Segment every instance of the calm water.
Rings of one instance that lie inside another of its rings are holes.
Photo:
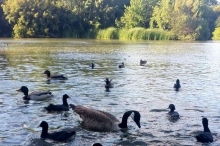
[[[129,42],[107,41],[75,40],[33,40],[7,40],[0,40],[0,117],[1,121],[0,132],[0,145],[34,145],[38,146],[43,145],[55,145],[53,142],[40,140],[40,136],[41,128],[36,128],[43,119],[49,123],[50,130],[57,130],[69,127],[73,128],[78,132],[74,141],[67,143],[60,143],[56,145],[64,145],[89,146],[95,142],[99,142],[106,146],[121,145],[125,146],[132,145],[200,145],[193,136],[193,132],[203,130],[201,120],[203,115],[209,119],[209,127],[214,135],[214,142],[208,145],[216,146],[220,144],[220,89],[220,42]],[[81,118],[70,110],[70,115],[64,119],[61,119],[61,115],[56,113],[47,113],[43,108],[50,103],[61,104],[63,94],[68,94],[71,98],[68,103],[80,104],[89,107],[110,112],[120,119],[125,111],[133,109],[138,110],[141,114],[141,128],[139,129],[130,118],[129,121],[129,130],[116,132],[93,132],[82,129],[80,125]],[[55,95],[51,100],[43,101],[37,101],[24,102],[22,98],[22,94],[14,91],[24,85],[32,91],[37,90],[50,90]],[[52,82],[48,84],[43,73],[47,68],[53,73],[62,73],[67,75],[69,79],[64,82]],[[170,103],[175,104],[177,110],[181,116],[180,120],[173,122],[169,121],[166,116],[167,108]],[[104,79],[107,77],[113,79],[115,86],[110,92],[106,92],[104,86]],[[172,88],[177,78],[179,77],[182,88],[180,92],[175,92]],[[146,59],[149,63],[145,66],[139,66],[140,59]],[[125,62],[125,68],[119,70],[118,66],[121,62]],[[96,65],[93,71],[89,66],[93,61]]]

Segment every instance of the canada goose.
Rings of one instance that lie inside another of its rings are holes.
[[[41,138],[46,139],[50,139],[56,141],[63,142],[68,140],[77,133],[72,129],[65,130],[61,131],[48,133],[48,127],[49,127],[47,122],[46,121],[42,121],[40,125],[38,126],[41,127],[42,127]]]
[[[70,97],[66,94],[64,94],[63,97],[63,104],[62,105],[58,105],[50,104],[49,106],[45,107],[44,108],[49,111],[69,111],[69,106],[67,102],[67,98],[68,98]]]
[[[68,79],[65,75],[59,74],[61,75],[51,75],[50,71],[48,70],[47,70],[42,74],[46,74],[47,75],[47,79],[50,80],[50,79],[57,80],[64,80]]]
[[[19,89],[15,91],[22,92],[23,92],[24,96],[23,97],[24,100],[42,100],[47,99],[51,97],[52,97],[52,93],[49,91],[35,91],[29,94],[28,93],[29,91],[27,87],[25,86],[23,86]]]
[[[178,112],[173,111],[175,110],[175,108],[174,104],[170,104],[168,108],[169,109],[171,110],[167,113],[167,114],[170,119],[174,120],[179,118],[180,117]]]
[[[176,81],[176,85],[175,83],[173,89],[174,87],[176,91],[179,91],[179,88],[181,88],[180,82],[178,78]]]
[[[114,86],[114,84],[110,81],[113,81],[108,79],[110,78],[106,78],[105,82],[106,82],[105,88],[113,88]]]
[[[119,66],[119,68],[124,68],[125,66],[123,61]]]
[[[203,126],[204,130],[204,131],[196,136],[197,141],[200,142],[204,143],[213,142],[213,137],[211,132],[208,127],[208,119],[207,118],[203,118],[202,121]]]
[[[121,129],[128,128],[127,126],[127,122],[129,115],[132,118],[139,128],[141,128],[140,123],[140,117],[141,117],[139,112],[133,110],[125,112],[123,116],[121,124],[120,122],[116,117],[111,114],[110,113],[98,110],[91,109],[78,105],[70,104],[70,106],[73,110],[75,112],[82,118],[82,126],[86,129],[96,131],[117,131]]]
[[[142,60],[141,58],[140,62],[140,66],[144,66],[147,62],[146,60]]]

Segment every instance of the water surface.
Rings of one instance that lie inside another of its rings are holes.
[[[220,129],[220,105],[220,92],[219,88],[220,84],[220,42],[209,41],[207,42],[163,42],[159,41],[145,42],[130,42],[108,41],[82,40],[54,39],[23,39],[19,40],[3,39],[0,43],[0,117],[1,121],[0,134],[0,145],[72,145],[89,146],[95,142],[99,142],[106,146],[121,145],[125,146],[132,145],[200,145],[193,136],[193,132],[203,130],[201,120],[203,116],[209,118],[209,127],[214,135],[214,142],[206,145],[220,145],[219,135]],[[67,94],[72,97],[67,102],[78,104],[100,110],[108,111],[121,120],[123,113],[128,110],[138,110],[141,114],[141,128],[139,129],[130,118],[129,121],[129,130],[116,132],[93,132],[82,129],[80,125],[81,118],[70,110],[70,115],[63,120],[60,114],[52,113],[48,113],[42,108],[51,103],[57,104],[61,103],[63,94]],[[57,144],[53,142],[40,140],[40,133],[41,129],[37,127],[42,120],[47,121],[51,130],[58,130],[69,127],[74,128],[77,132],[75,140],[67,143],[61,143]],[[51,100],[43,101],[36,101],[24,102],[22,98],[22,94],[15,92],[22,86],[27,86],[30,91],[39,90],[49,90],[55,95]],[[63,82],[55,82],[47,83],[45,75],[41,73],[48,69],[53,74],[60,73],[68,75],[68,80]],[[169,121],[166,116],[167,110],[170,103],[175,104],[177,110],[181,116],[180,120],[173,122]],[[104,85],[104,81],[106,77],[113,79],[115,87],[108,92],[105,91]],[[175,92],[172,87],[176,80],[179,79],[182,87],[179,92]],[[139,65],[140,59],[145,59],[149,62],[144,66]],[[119,69],[118,66],[121,62],[125,62],[125,68]],[[96,68],[92,70],[89,66],[93,61]]]

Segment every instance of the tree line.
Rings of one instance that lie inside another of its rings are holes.
[[[150,40],[161,39],[190,40],[208,40],[212,39],[216,40],[220,39],[220,6],[216,0],[0,0],[0,37],[29,38],[87,38],[132,39],[146,39]]]

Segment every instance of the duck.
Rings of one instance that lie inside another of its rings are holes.
[[[140,66],[144,66],[147,62],[146,60],[142,60],[141,58],[140,62]]]
[[[50,104],[46,107],[43,107],[48,111],[69,111],[69,106],[67,102],[67,99],[70,97],[66,94],[64,94],[63,97],[63,104],[61,105],[62,104],[58,105]]]
[[[103,145],[99,143],[95,143],[91,146],[101,146]]]
[[[171,110],[167,113],[167,114],[170,119],[175,120],[180,118],[180,116],[178,112],[174,111],[175,109],[175,105],[174,104],[170,104],[168,108],[169,109]]]
[[[25,86],[23,86],[19,89],[15,91],[19,92],[23,92],[24,96],[23,97],[24,100],[36,100],[36,101],[40,100],[44,100],[49,98],[53,96],[51,92],[49,91],[36,91],[32,92],[29,94],[28,95],[29,89]]]
[[[92,61],[91,67],[93,68],[91,69],[94,69],[95,65]]]
[[[114,84],[110,81],[113,81],[108,78],[106,78],[105,83],[106,81],[105,88],[107,89],[115,87],[114,86]]]
[[[48,130],[49,126],[47,122],[46,121],[42,121],[38,127],[42,127],[41,138],[46,139],[54,140],[55,141],[60,142],[64,142],[70,140],[74,135],[75,137],[76,132],[72,129],[64,130],[61,131],[48,133]]]
[[[119,68],[124,68],[125,66],[123,61],[119,66]]]
[[[61,75],[51,75],[50,71],[48,70],[47,70],[42,74],[46,74],[47,75],[47,79],[50,80],[50,79],[57,80],[64,80],[68,79],[65,75],[59,74]]]
[[[178,78],[176,81],[176,85],[175,83],[173,89],[174,87],[176,91],[179,91],[179,88],[181,88],[180,82]]]
[[[122,118],[122,122],[119,121],[116,117],[111,114],[107,112],[98,110],[92,109],[78,105],[70,104],[70,106],[74,112],[78,114],[81,118],[83,120],[82,123],[82,127],[83,127],[88,130],[97,131],[117,131],[121,129],[127,129],[127,121],[129,116],[131,117],[139,128],[141,128],[140,121],[141,116],[139,112],[134,110],[132,110],[125,112]]]
[[[203,132],[198,134],[197,136],[196,134],[196,138],[198,142],[206,143],[213,142],[213,137],[211,132],[208,126],[208,119],[204,117],[203,119],[202,117],[202,122],[204,130]]]

